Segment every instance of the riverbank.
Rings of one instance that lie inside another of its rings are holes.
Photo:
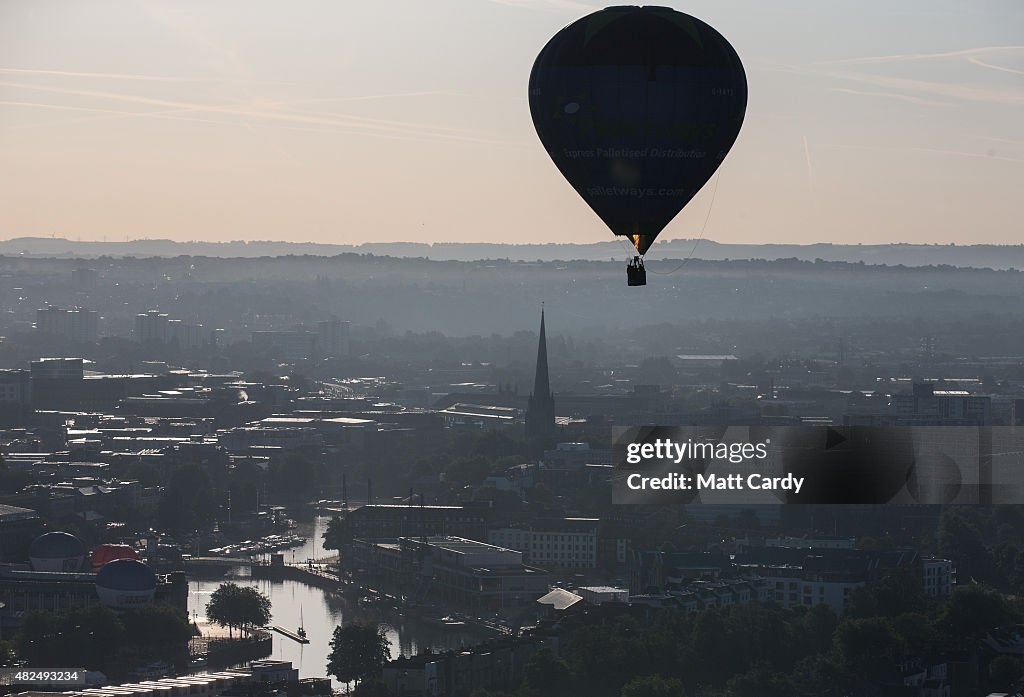
[[[296,564],[282,564],[277,570],[270,570],[270,564],[253,565],[251,575],[244,566],[234,570],[210,568],[199,574],[190,575],[188,605],[193,621],[206,622],[205,607],[211,594],[222,583],[229,580],[242,586],[253,586],[271,599],[272,624],[294,631],[302,625],[310,644],[300,644],[280,634],[272,635],[270,658],[292,661],[302,677],[324,677],[334,629],[338,626],[356,623],[379,624],[388,640],[392,658],[408,657],[429,649],[433,651],[458,650],[481,642],[494,634],[472,626],[451,626],[429,621],[385,604],[359,603],[362,591],[357,587],[344,585],[324,568],[324,560],[334,556],[318,542],[330,518],[322,516],[301,524],[299,529],[308,540],[306,545],[293,551]],[[344,685],[332,680],[334,689],[342,689]],[[301,563],[308,559],[313,560],[313,565]],[[224,578],[225,570],[232,574],[230,578]]]

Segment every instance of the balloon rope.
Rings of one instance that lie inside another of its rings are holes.
[[[637,253],[636,249],[628,243],[619,235],[614,236],[615,241],[619,243],[623,248],[626,252],[627,256],[627,261],[631,259],[638,254]]]
[[[678,266],[670,271],[658,271],[648,268],[647,272],[658,275],[672,275],[684,267],[693,256],[700,242],[703,240],[705,233],[715,201],[721,170],[715,174],[715,179],[712,196],[706,216],[699,235],[695,241],[690,253]]]

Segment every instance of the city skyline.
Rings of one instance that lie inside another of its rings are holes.
[[[369,241],[598,242],[614,238],[556,171],[535,136],[527,107],[526,84],[536,52],[563,26],[605,5],[571,0],[446,0],[428,5],[402,0],[385,5],[248,3],[91,3],[87,10],[73,3],[12,1],[0,11],[0,238],[54,235],[71,239],[279,240],[353,244]],[[663,239],[701,237],[729,243],[1017,243],[1016,193],[1024,176],[1024,140],[1017,135],[1024,99],[1023,9],[1006,0],[978,4],[906,2],[897,9],[791,0],[768,7],[745,0],[726,3],[670,3],[716,27],[738,50],[748,73],[750,100],[743,131],[719,173],[664,231]]]

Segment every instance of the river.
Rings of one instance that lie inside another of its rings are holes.
[[[299,671],[300,677],[325,677],[330,638],[336,626],[355,622],[380,624],[390,644],[392,658],[413,655],[425,649],[442,650],[475,644],[494,635],[472,628],[446,629],[394,610],[363,606],[338,594],[295,581],[273,581],[232,578],[239,585],[254,586],[270,598],[272,605],[272,624],[295,631],[300,625],[300,615],[310,643],[302,645],[275,632],[271,658],[290,661]],[[312,522],[300,523],[297,532],[307,538],[306,545],[283,551],[289,564],[294,559],[300,562],[310,558],[321,559],[329,555],[323,549],[320,537],[330,518],[317,516]],[[190,578],[188,605],[190,616],[201,621],[205,620],[205,606],[211,594],[224,580],[214,578],[204,579]],[[343,685],[333,681],[337,689]]]

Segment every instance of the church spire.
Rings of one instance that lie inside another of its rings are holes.
[[[550,389],[546,342],[545,317],[544,309],[542,303],[541,321],[538,345],[534,389],[528,401],[528,405],[525,417],[526,433],[527,437],[536,437],[541,438],[553,435],[555,431],[554,399]]]
[[[543,303],[542,308],[535,376],[533,396],[547,398],[551,396],[550,389],[549,374],[547,356],[545,322]]]

